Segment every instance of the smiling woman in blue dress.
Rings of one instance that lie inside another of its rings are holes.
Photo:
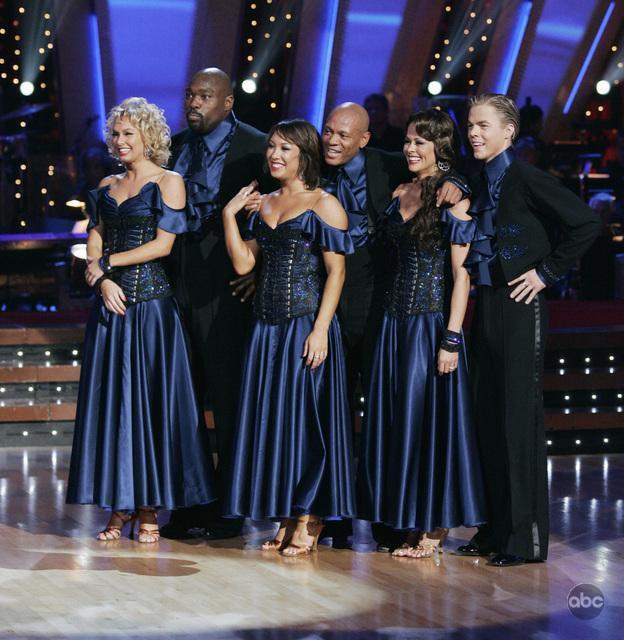
[[[139,518],[139,542],[154,543],[159,537],[156,515],[158,508],[172,509],[210,502],[215,499],[212,461],[202,413],[194,394],[188,354],[179,313],[160,259],[170,253],[176,234],[186,231],[185,190],[182,177],[161,167],[169,157],[170,134],[162,110],[140,98],[129,98],[111,110],[106,123],[106,137],[110,152],[124,165],[125,173],[104,178],[97,189],[89,193],[90,218],[87,248],[87,283],[99,291],[86,331],[67,497],[68,503],[95,504],[112,512],[107,526],[96,536],[103,541],[118,540],[124,526]]]
[[[434,108],[409,117],[403,151],[414,180],[398,187],[387,210],[385,232],[388,240],[390,281],[384,302],[384,314],[373,356],[358,475],[358,505],[361,517],[389,525],[405,533],[406,541],[392,555],[426,559],[440,549],[450,527],[481,525],[485,520],[485,500],[470,400],[462,328],[470,287],[469,274],[463,266],[475,231],[475,224],[467,213],[469,202],[464,199],[449,209],[436,207],[435,185],[453,161],[453,122],[448,115]]]
[[[312,125],[300,119],[278,123],[269,133],[266,160],[271,176],[279,181],[282,188],[260,199],[253,183],[241,190],[223,210],[226,245],[236,271],[242,275],[251,271],[262,253],[261,271],[254,306],[255,321],[247,351],[225,512],[232,516],[280,520],[277,536],[263,545],[264,550],[281,550],[284,555],[304,555],[315,549],[324,518],[337,519],[353,517],[354,504],[351,434],[346,387],[346,377],[340,331],[335,313],[344,281],[345,253],[353,252],[346,213],[336,198],[320,189],[320,137]],[[241,209],[255,205],[260,209],[251,215],[242,237],[235,216]]]

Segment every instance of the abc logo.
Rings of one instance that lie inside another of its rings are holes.
[[[579,584],[572,588],[569,593],[567,599],[569,611],[578,618],[587,620],[597,617],[602,611],[605,605],[605,599],[600,589],[592,584]]]

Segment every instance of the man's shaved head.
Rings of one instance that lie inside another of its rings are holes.
[[[365,108],[357,103],[351,102],[345,102],[335,107],[328,116],[328,120],[334,117],[340,117],[344,119],[348,119],[352,121],[357,130],[363,133],[369,130],[369,117]]]
[[[231,80],[227,73],[216,67],[209,67],[196,72],[191,79],[191,84],[197,79],[209,80],[214,86],[219,88],[223,92],[228,95],[234,94]]]
[[[327,118],[322,135],[325,162],[330,165],[337,166],[343,165],[350,161],[368,142],[370,138],[369,127],[369,115],[361,105],[351,102],[346,102],[339,105],[332,110]]]
[[[185,112],[189,128],[201,134],[211,131],[228,116],[232,109],[234,100],[232,84],[228,75],[219,68],[212,67],[198,71],[193,75],[185,93]]]

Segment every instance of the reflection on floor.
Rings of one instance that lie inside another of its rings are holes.
[[[259,550],[258,542],[266,537],[268,528],[249,526],[246,538],[212,543],[161,541],[156,549],[124,538],[114,543],[99,543],[92,538],[107,518],[96,508],[64,505],[69,448],[0,449],[0,639],[29,638],[121,638],[169,640],[310,640],[417,639],[560,640],[616,638],[624,621],[624,455],[552,457],[549,462],[552,526],[549,562],[499,570],[486,566],[484,560],[459,557],[447,552],[438,560],[395,559],[383,554],[361,554],[324,548],[309,558],[288,558]],[[568,610],[568,593],[578,584],[590,584],[601,589],[606,605],[594,619],[580,619]],[[446,549],[450,550],[470,537],[471,529],[454,529]]]

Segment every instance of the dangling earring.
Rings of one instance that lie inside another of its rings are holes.
[[[439,160],[437,162],[437,166],[439,170],[443,172],[447,172],[449,171],[451,167],[449,163],[445,161]]]
[[[151,158],[153,155],[153,150],[150,146],[146,146],[144,149],[144,157],[147,159],[151,159]]]

